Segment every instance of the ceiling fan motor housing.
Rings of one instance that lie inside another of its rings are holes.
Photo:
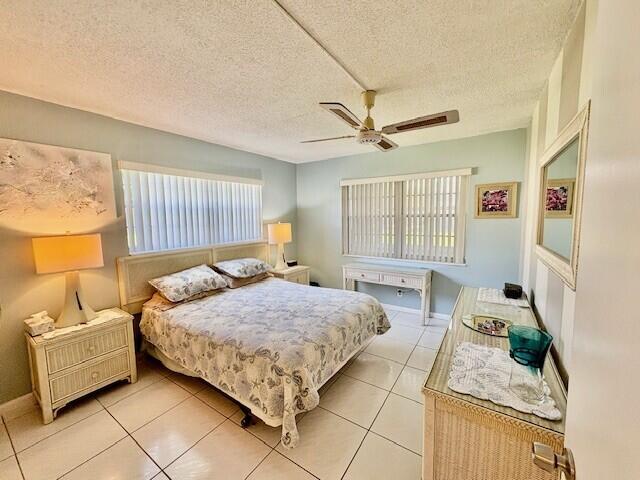
[[[374,130],[361,130],[357,133],[356,138],[357,142],[361,144],[378,144],[381,140],[381,133]]]

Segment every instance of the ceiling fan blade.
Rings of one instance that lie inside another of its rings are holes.
[[[382,128],[381,132],[385,134],[391,134],[398,133],[426,128],[455,123],[459,121],[459,112],[456,110],[453,110],[427,115],[410,120],[388,125]]]
[[[321,102],[319,105],[324,109],[331,113],[351,127],[355,129],[361,129],[364,125],[352,112],[343,105],[339,103]]]
[[[348,136],[330,137],[332,138],[316,139],[312,140],[302,141],[299,143],[311,143],[327,141],[342,139],[349,138],[355,138],[355,136],[353,135],[346,135]]]
[[[392,150],[399,147],[398,146],[398,145],[394,143],[394,142],[383,136],[382,135],[380,142],[374,144],[376,147],[382,151],[387,151]]]

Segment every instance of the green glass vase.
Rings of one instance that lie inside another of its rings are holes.
[[[515,362],[512,366],[509,382],[509,389],[522,400],[531,404],[536,404],[542,402],[545,396],[542,372],[547,354],[554,339],[551,335],[537,328],[519,325],[513,325],[508,328],[508,336],[510,344],[510,356]]]

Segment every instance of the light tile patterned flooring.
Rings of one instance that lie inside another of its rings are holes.
[[[238,406],[200,380],[172,373],[151,359],[139,361],[139,381],[135,384],[117,384],[64,408],[53,423],[43,426],[39,411],[35,409],[16,418],[3,418],[0,424],[0,480],[36,480],[61,478],[65,480],[120,480],[246,479],[251,480],[374,479],[417,480],[421,474],[422,428],[421,385],[433,364],[437,347],[447,325],[445,320],[431,319],[430,327],[422,328],[417,315],[388,310],[393,329],[376,339],[322,389],[320,407],[298,417],[300,445],[288,451],[279,444],[280,429],[267,426],[260,421],[245,431],[239,425],[242,416]]]

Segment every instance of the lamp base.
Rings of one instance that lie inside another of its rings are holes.
[[[62,328],[76,325],[81,323],[85,323],[97,317],[95,312],[84,299],[79,279],[79,271],[65,272],[65,302],[61,313],[55,323],[55,328]]]
[[[277,243],[277,262],[275,266],[275,270],[282,270],[288,268],[288,266],[286,263],[284,255],[284,245],[283,243],[279,243],[278,245]]]

